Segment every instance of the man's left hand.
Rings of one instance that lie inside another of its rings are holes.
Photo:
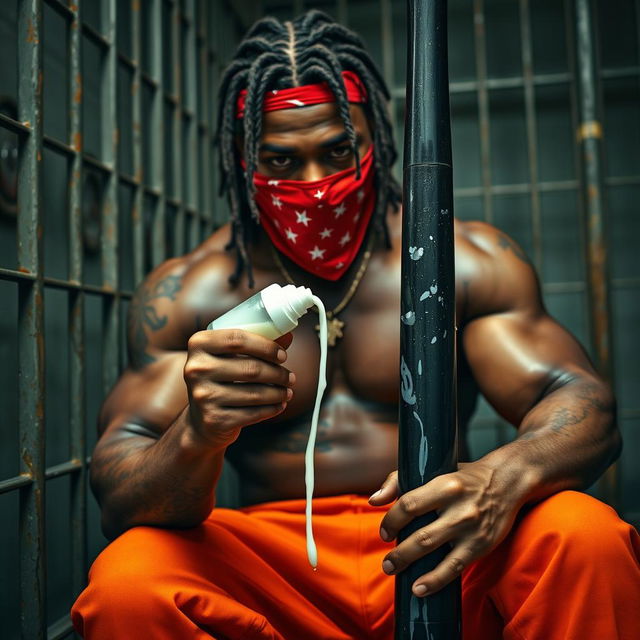
[[[401,542],[385,557],[382,567],[385,574],[396,575],[417,560],[445,544],[450,542],[451,550],[436,568],[417,579],[412,586],[415,595],[422,596],[437,592],[456,578],[476,559],[488,553],[501,542],[510,530],[520,505],[511,489],[496,479],[496,470],[481,461],[459,464],[458,471],[436,477],[425,485],[403,494],[391,508],[382,520],[380,534],[383,540],[389,542],[396,538],[399,532],[416,517],[436,510],[438,517],[434,522],[418,530]],[[370,498],[370,503],[376,506],[389,503],[397,497],[398,491],[397,471],[390,474],[380,490]]]

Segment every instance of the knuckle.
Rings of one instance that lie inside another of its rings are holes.
[[[249,405],[259,405],[263,400],[262,395],[259,389],[255,388],[247,388],[245,391],[246,395],[245,402]]]
[[[259,377],[261,372],[261,365],[255,360],[249,359],[244,362],[242,366],[243,374],[243,379],[253,380]]]
[[[493,539],[489,532],[483,531],[478,534],[473,542],[472,549],[474,552],[479,553],[489,548],[493,543]]]
[[[446,483],[444,487],[445,490],[452,495],[457,496],[461,495],[464,491],[464,486],[461,480],[454,476],[450,476],[446,479]]]
[[[208,390],[202,385],[195,385],[191,390],[191,397],[194,402],[200,405],[210,399],[210,394]]]
[[[204,336],[204,332],[196,332],[189,337],[187,345],[189,353],[190,352],[200,349],[203,342]]]
[[[192,382],[196,380],[202,375],[203,368],[199,358],[190,357],[185,364],[183,370],[183,375],[186,380]]]
[[[224,340],[226,346],[228,350],[233,351],[240,351],[245,346],[246,342],[246,334],[243,330],[237,329],[231,329],[226,332]]]
[[[414,515],[418,513],[418,502],[416,498],[410,493],[402,495],[398,502],[398,503],[403,512],[409,515]]]
[[[416,534],[416,542],[421,548],[425,548],[427,549],[433,547],[433,537],[428,531],[424,530],[419,530]]]
[[[478,523],[481,519],[481,512],[480,508],[476,505],[472,504],[473,505],[468,505],[462,515],[462,521],[467,524],[474,524]]]
[[[464,569],[464,564],[458,557],[452,557],[447,560],[447,566],[453,573],[457,575],[462,573]]]

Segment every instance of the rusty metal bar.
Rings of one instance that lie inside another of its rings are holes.
[[[196,247],[199,241],[200,217],[201,213],[198,192],[198,125],[199,107],[197,99],[197,72],[198,68],[197,41],[195,30],[195,0],[186,0],[185,19],[182,24],[187,27],[182,44],[185,61],[183,72],[185,78],[184,87],[185,93],[182,97],[183,105],[189,106],[189,116],[185,109],[182,116],[183,126],[186,125],[186,147],[183,151],[185,162],[182,169],[186,171],[184,189],[183,202],[187,210],[192,206],[196,212],[188,217],[188,251]]]
[[[530,191],[532,232],[533,238],[533,260],[538,272],[542,273],[543,254],[542,249],[542,232],[541,209],[538,181],[537,120],[535,105],[535,96],[533,80],[533,57],[529,0],[519,0],[522,63],[524,86],[525,109]]]
[[[32,131],[31,127],[24,124],[0,112],[0,126],[14,133],[21,135],[29,135]]]
[[[164,37],[162,19],[162,0],[151,0],[151,27],[150,32],[154,34],[151,57],[151,71],[156,87],[153,92],[151,103],[151,128],[149,144],[152,167],[152,178],[149,182],[158,192],[158,196],[154,198],[152,232],[152,265],[157,266],[165,259],[166,235],[165,223],[166,209],[166,202],[164,188],[165,180],[164,143],[165,137],[163,111],[164,107],[164,100],[162,95],[163,85],[163,77],[162,58],[164,51]]]
[[[29,474],[24,473],[17,476],[0,481],[0,494],[4,493],[25,487],[29,487],[33,483],[33,479]]]
[[[133,75],[131,88],[132,96],[132,114],[133,174],[134,180],[131,216],[132,220],[134,287],[138,285],[144,277],[145,269],[145,249],[143,216],[144,200],[143,182],[149,182],[149,178],[143,167],[142,134],[142,121],[143,117],[142,104],[141,55],[142,57],[141,42],[142,36],[141,7],[139,2],[132,2],[130,15],[132,35]]]
[[[197,106],[198,122],[206,126],[206,130],[200,129],[199,141],[198,194],[198,204],[204,224],[204,236],[208,235],[212,230],[213,214],[212,210],[213,202],[211,190],[209,186],[215,172],[212,165],[212,148],[213,140],[210,127],[207,122],[213,122],[213,113],[209,110],[214,103],[210,81],[210,68],[212,57],[209,45],[210,40],[209,29],[209,17],[210,3],[199,0],[198,5],[200,12],[198,21],[201,31],[199,37],[199,66],[200,100]],[[204,240],[203,236],[199,240]]]
[[[74,595],[80,592],[86,582],[87,564],[87,467],[83,462],[86,457],[85,361],[84,291],[70,288],[68,297],[69,345],[69,432],[71,460],[68,464],[78,472],[71,474],[70,485],[71,582]],[[80,285],[83,279],[82,194],[83,174],[82,145],[82,36],[80,4],[70,8],[72,18],[68,30],[69,74],[69,142],[75,152],[70,160],[69,199],[69,280]],[[47,480],[53,470],[47,470]]]
[[[21,473],[29,476],[33,481],[20,488],[20,521],[19,525],[20,551],[20,600],[22,604],[20,614],[21,636],[24,640],[42,640],[46,621],[45,601],[46,575],[44,512],[45,500],[44,347],[43,243],[42,238],[43,217],[42,204],[43,114],[42,110],[43,62],[42,37],[42,0],[22,0],[18,5],[18,120],[28,124],[31,134],[20,140],[18,175],[18,269],[35,275],[34,279],[19,282],[18,356],[19,360],[19,435],[21,459]]]
[[[173,197],[177,202],[173,230],[173,244],[172,249],[175,255],[182,255],[185,251],[185,216],[184,201],[185,191],[183,177],[184,166],[187,160],[183,143],[183,111],[182,76],[184,71],[181,64],[182,42],[182,18],[180,9],[177,4],[171,7],[170,17],[172,75],[172,85],[170,89],[173,99],[172,105],[171,132],[172,145],[171,152],[171,169],[173,185]]]
[[[117,66],[118,62],[116,49],[117,21],[117,0],[107,0],[103,6],[102,22],[106,40],[109,44],[104,59],[101,82],[103,109],[101,123],[103,161],[110,168],[105,178],[102,212],[102,235],[101,239],[102,259],[102,283],[104,288],[116,292],[118,288],[118,218],[119,214],[118,199],[118,152],[117,105]],[[103,302],[103,391],[105,395],[113,385],[119,373],[119,298],[117,294],[113,298],[106,297]]]
[[[611,319],[608,248],[607,243],[605,188],[604,179],[604,153],[600,80],[598,53],[596,47],[596,19],[592,0],[569,0],[573,22],[573,61],[575,78],[576,140],[580,172],[580,201],[586,237],[586,252],[590,330],[596,365],[601,374],[613,384],[614,378],[614,368],[612,360]],[[599,481],[599,490],[603,499],[614,507],[617,503],[619,490],[618,467],[614,464]]]
[[[390,89],[396,85],[396,80],[394,76],[394,57],[393,34],[393,21],[392,0],[380,0],[380,15],[383,64],[383,75],[386,85]],[[397,98],[392,95],[389,105],[389,117],[394,129],[397,120],[398,104],[403,104],[405,100],[405,94]],[[401,137],[398,142],[403,142]]]
[[[45,478],[48,480],[67,475],[76,476],[77,472],[82,470],[83,466],[82,460],[72,458],[71,460],[55,465],[46,469],[45,474]]]
[[[209,114],[212,124],[216,122],[215,112],[221,67],[223,63],[222,44],[222,29],[220,17],[220,6],[216,3],[208,4],[207,34],[208,40],[215,47],[212,58],[209,62],[209,66],[211,97]],[[211,208],[210,232],[222,224],[221,208],[221,201],[219,197],[220,177],[216,161],[217,155],[217,150],[214,145],[213,136],[209,146],[209,152],[212,159],[211,167],[212,171],[209,189]],[[215,171],[213,166],[215,162]]]
[[[493,223],[493,203],[491,191],[491,161],[490,138],[489,105],[487,78],[486,38],[485,27],[484,0],[473,0],[474,30],[474,38],[476,58],[476,69],[480,134],[480,140],[484,218],[488,223]]]

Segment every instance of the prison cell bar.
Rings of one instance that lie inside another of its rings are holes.
[[[438,475],[455,471],[457,463],[455,365],[455,294],[453,228],[453,199],[447,44],[447,0],[408,0],[408,38],[404,161],[400,354],[401,396],[399,415],[399,447],[398,480],[400,495],[426,484]],[[396,576],[395,617],[395,636],[397,640],[455,640],[461,633],[461,590],[459,577],[438,592],[420,599],[413,594],[412,586],[416,579],[435,568],[449,552],[449,545],[444,545],[411,565]],[[436,514],[432,512],[415,519],[399,533],[398,544],[436,520]]]
[[[45,495],[44,351],[43,336],[44,317],[43,306],[42,171],[43,146],[42,89],[42,8],[40,0],[24,0],[18,4],[18,61],[20,72],[18,80],[18,120],[28,125],[30,131],[20,142],[18,181],[18,270],[34,276],[19,282],[19,303],[21,318],[19,325],[19,435],[22,473],[32,481],[20,488],[20,602],[31,603],[29,610],[20,610],[22,638],[42,639],[45,622],[45,592],[46,578],[44,517]]]
[[[577,144],[580,184],[580,204],[586,239],[587,284],[591,338],[597,369],[613,384],[614,370],[612,358],[611,314],[609,284],[609,264],[607,240],[604,171],[602,95],[598,71],[599,67],[597,56],[594,12],[592,0],[569,0],[573,20],[574,32],[568,41],[572,43],[575,84],[574,94]],[[617,465],[612,465],[598,483],[603,500],[616,507],[619,498],[618,493]]]

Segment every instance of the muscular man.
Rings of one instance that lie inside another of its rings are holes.
[[[130,364],[104,403],[91,470],[92,484],[102,510],[104,532],[114,540],[93,564],[88,587],[73,608],[74,625],[85,638],[392,638],[394,575],[441,544],[452,545],[448,559],[413,585],[416,596],[433,593],[462,573],[465,639],[633,638],[640,592],[638,535],[606,506],[575,490],[589,486],[619,454],[621,443],[615,424],[613,396],[573,337],[545,313],[535,272],[518,246],[502,232],[482,222],[455,222],[460,430],[463,436],[479,392],[518,430],[515,440],[472,462],[463,443],[458,471],[435,479],[396,500],[397,414],[399,383],[400,192],[389,171],[395,159],[384,84],[357,36],[314,10],[291,23],[267,18],[253,26],[226,72],[220,92],[219,140],[224,186],[231,204],[231,221],[190,254],[167,261],[150,274],[132,300],[129,326]],[[308,566],[304,543],[304,453],[316,389],[319,349],[313,313],[302,318],[299,328],[275,342],[243,330],[205,331],[209,322],[274,281],[309,286],[341,322],[328,358],[328,387],[322,406],[316,453],[315,529],[319,560],[317,573]],[[240,473],[242,509],[214,509],[216,485],[225,460]],[[391,544],[401,528],[417,515],[436,510],[438,519],[397,546]]]

